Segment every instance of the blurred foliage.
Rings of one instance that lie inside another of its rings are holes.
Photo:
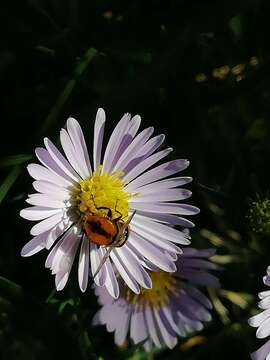
[[[249,217],[250,199],[256,199],[256,193],[264,197],[269,189],[270,123],[270,49],[268,40],[270,3],[266,0],[189,0],[110,1],[68,0],[12,0],[1,2],[1,32],[0,63],[2,128],[0,169],[2,176],[0,192],[2,226],[0,252],[0,352],[1,359],[125,359],[135,360],[148,359],[247,359],[249,352],[259,346],[254,330],[248,327],[247,318],[254,312],[257,292],[263,288],[261,279],[269,262],[269,234],[253,232]],[[28,259],[20,259],[20,249],[28,241],[30,225],[18,217],[19,210],[24,206],[24,197],[32,188],[24,166],[46,135],[57,141],[58,132],[69,115],[78,118],[86,133],[90,145],[94,117],[98,107],[104,107],[108,117],[107,134],[124,112],[142,115],[144,127],[154,125],[157,132],[165,132],[167,143],[174,146],[176,156],[190,159],[192,164],[187,173],[194,177],[192,202],[201,208],[201,213],[196,219],[197,226],[193,233],[193,246],[200,248],[212,246],[218,248],[214,260],[225,267],[221,275],[222,288],[219,292],[208,291],[214,305],[213,321],[204,331],[188,339],[182,339],[174,350],[158,350],[147,356],[140,348],[129,345],[119,349],[114,345],[113,336],[101,327],[91,328],[91,320],[98,306],[91,289],[82,295],[78,289],[75,270],[64,292],[55,293],[53,277],[44,268],[45,252]]]

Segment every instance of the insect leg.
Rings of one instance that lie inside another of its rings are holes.
[[[114,247],[110,247],[106,252],[99,264],[97,269],[93,276],[93,278],[94,280],[96,276],[99,272],[106,261],[109,257],[110,254]]]

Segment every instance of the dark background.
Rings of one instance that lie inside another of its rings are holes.
[[[30,360],[35,359],[174,359],[248,359],[249,353],[261,345],[261,341],[255,339],[255,331],[247,326],[247,318],[255,312],[258,291],[263,289],[262,278],[269,263],[269,233],[259,234],[250,230],[249,210],[251,200],[267,198],[269,188],[270,122],[270,59],[269,30],[270,2],[266,0],[199,0],[135,1],[47,0],[5,1],[0,2],[0,78],[1,90],[0,103],[1,125],[0,138],[1,156],[0,163],[1,183],[0,188],[1,216],[0,259],[0,359]],[[90,288],[84,295],[79,292],[75,270],[66,288],[60,294],[54,291],[54,279],[44,267],[45,251],[26,259],[20,257],[20,249],[30,238],[30,224],[18,216],[27,194],[31,192],[31,181],[24,167],[45,135],[57,142],[60,128],[64,126],[67,116],[72,115],[80,121],[91,149],[93,122],[98,107],[103,107],[107,114],[107,135],[124,112],[142,115],[144,127],[154,125],[157,133],[166,133],[166,143],[175,148],[174,157],[191,159],[191,168],[185,173],[194,177],[192,203],[201,208],[201,214],[195,218],[197,226],[193,233],[193,247],[216,247],[218,256],[214,259],[225,267],[221,274],[222,291],[209,293],[214,302],[213,321],[204,331],[188,340],[182,339],[173,351],[166,350],[147,355],[140,349],[128,344],[122,349],[118,349],[104,328],[91,328],[91,319],[98,306]]]

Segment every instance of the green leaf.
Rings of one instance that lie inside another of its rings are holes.
[[[74,77],[68,81],[64,89],[59,96],[55,104],[51,110],[49,114],[45,120],[41,129],[41,133],[42,132],[46,131],[57,119],[63,107],[69,98],[73,90],[79,79],[86,69],[91,61],[94,59],[97,53],[97,49],[91,48],[86,51],[86,52],[77,65],[74,71]]]
[[[22,288],[18,285],[10,280],[1,276],[0,277],[0,291],[1,297],[2,297],[6,300],[13,302],[15,302],[21,299],[22,297]]]
[[[18,155],[14,155],[8,156],[2,159],[0,159],[0,168],[12,166],[21,164],[26,162],[32,159],[33,156],[28,154],[16,154]]]
[[[21,169],[19,166],[15,166],[10,172],[0,187],[0,203],[3,201],[7,194],[10,189],[17,179],[21,171]]]

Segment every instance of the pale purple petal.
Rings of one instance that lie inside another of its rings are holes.
[[[173,150],[172,148],[168,148],[168,149],[163,150],[152,155],[148,157],[142,161],[123,177],[123,181],[126,182],[130,182],[146,170],[152,166],[157,162],[168,155]]]
[[[31,235],[35,236],[40,234],[46,231],[51,229],[60,222],[63,216],[63,214],[62,213],[58,213],[40,222],[33,226],[30,232]]]
[[[189,161],[187,160],[180,159],[178,160],[173,160],[160,165],[152,169],[141,175],[127,185],[127,190],[130,192],[136,192],[140,186],[155,182],[156,180],[160,180],[181,171],[185,169],[189,166]]]
[[[137,344],[144,340],[148,337],[148,333],[146,327],[143,311],[139,310],[135,310],[132,314],[131,316],[130,327],[130,336],[134,343]]]
[[[113,161],[116,161],[115,156],[116,153],[122,140],[123,135],[127,128],[129,124],[130,118],[130,114],[125,114],[115,127],[112,133],[105,151],[102,171],[104,172],[108,172],[112,169],[112,165]]]
[[[36,236],[31,240],[22,248],[21,252],[21,256],[26,257],[31,256],[35,254],[41,250],[45,248],[46,244],[47,237],[48,235],[48,231]]]
[[[82,292],[86,290],[88,284],[89,270],[89,242],[88,238],[84,236],[81,244],[81,248],[79,257],[78,276],[79,285]]]
[[[132,203],[131,209],[154,213],[162,213],[167,212],[172,214],[187,215],[195,215],[199,213],[200,211],[197,207],[190,205],[178,203],[172,203],[154,202],[148,203]]]
[[[165,251],[174,252],[177,254],[181,254],[182,252],[182,250],[177,246],[169,241],[166,241],[165,239],[158,236],[152,233],[147,229],[146,231],[135,224],[132,225],[132,230],[140,236],[141,236],[148,241],[157,246],[165,250]]]
[[[129,201],[130,206],[134,206],[132,205],[139,202],[151,202],[149,203],[164,201],[174,201],[181,200],[189,198],[192,194],[191,191],[184,189],[168,189],[164,190],[161,190],[157,192],[154,193],[144,194],[139,193]]]
[[[45,181],[34,181],[33,184],[34,189],[39,192],[45,194],[53,196],[56,199],[63,200],[67,200],[70,198],[70,194],[68,190],[51,182]]]
[[[108,259],[104,265],[106,269],[106,279],[105,284],[106,288],[112,297],[116,299],[119,297],[119,287],[118,282],[116,278],[115,273],[112,267],[112,265],[110,261],[110,259]]]
[[[116,253],[117,252],[119,256],[123,261],[130,273],[136,280],[140,285],[146,288],[151,288],[152,286],[152,282],[150,277],[148,274],[140,264],[140,263],[135,255],[125,246],[114,249]]]
[[[56,147],[48,138],[44,138],[44,143],[47,150],[51,157],[58,166],[63,170],[66,175],[70,177],[73,181],[79,181],[80,179],[79,175],[77,174],[66,159]]]
[[[153,133],[154,129],[155,128],[151,127],[144,130],[135,137],[135,138],[125,150],[122,154],[117,162],[114,167],[113,171],[123,171],[123,170],[127,165],[127,164],[135,158],[138,151],[140,149]]]
[[[91,271],[93,275],[95,274],[98,267],[101,262],[103,257],[105,254],[106,250],[102,248],[98,248],[96,244],[92,242],[90,242],[90,255]],[[94,282],[99,286],[103,286],[105,282],[106,278],[106,270],[105,263],[101,268],[99,272],[95,277]],[[107,263],[109,260],[108,258]]]
[[[251,359],[254,360],[268,360],[268,358],[267,358],[270,353],[270,341],[269,339],[266,343],[255,352],[254,351],[251,355]]]
[[[155,317],[153,313],[153,309],[151,307],[147,307],[149,308],[145,309],[145,320],[147,325],[147,329],[150,336],[153,342],[157,347],[161,347],[162,339],[161,341],[160,335],[157,330],[157,325],[155,319]]]
[[[151,234],[155,235],[159,238],[163,239],[166,241],[171,241],[177,243],[186,245],[190,244],[189,238],[191,238],[189,236],[184,234],[183,232],[166,225],[149,220],[146,217],[142,216],[136,214],[130,226],[132,228],[131,229],[135,226],[143,231],[147,234]]]
[[[124,280],[127,285],[131,290],[137,294],[141,293],[140,292],[140,288],[136,280],[132,275],[124,262],[118,254],[116,250],[113,250],[110,255],[110,257],[119,273]]]
[[[69,229],[73,224],[73,222],[69,219],[63,219],[65,220],[61,221],[54,227],[49,231],[46,244],[46,249],[50,249],[51,247],[57,239]]]
[[[99,108],[97,112],[96,117],[94,131],[94,137],[93,154],[94,170],[96,171],[98,168],[101,162],[101,157],[103,141],[105,123],[106,115],[105,117],[105,112],[103,109]]]
[[[126,339],[127,334],[129,329],[130,319],[131,311],[127,308],[129,307],[126,307],[122,309],[120,318],[118,318],[118,325],[115,331],[115,343],[118,345],[123,345],[123,344]]]
[[[78,151],[76,151],[75,146],[74,146],[69,134],[68,133],[65,129],[61,129],[60,134],[60,139],[62,147],[67,158],[69,162],[72,166],[75,171],[83,178],[85,178],[89,177],[89,174],[85,164],[82,160]]]
[[[177,338],[175,335],[175,333],[171,327],[169,323],[162,313],[162,311],[160,311],[154,308],[154,312],[156,320],[158,326],[162,337],[165,344],[171,349],[175,347],[177,343]]]
[[[146,258],[157,266],[161,269],[168,272],[174,272],[176,269],[175,263],[167,259],[163,252],[162,252],[156,247],[146,240],[139,236],[135,233],[131,233],[128,241]]]
[[[58,165],[52,158],[47,150],[43,148],[36,148],[35,152],[37,157],[42,164],[53,173],[57,176],[64,179],[67,184],[70,185],[75,184],[73,183],[78,181],[76,179],[74,182],[74,179],[67,175]]]
[[[142,146],[136,149],[138,150],[132,154],[131,155],[129,161],[125,167],[124,166],[123,171],[126,175],[127,174],[132,171],[136,167],[144,160],[145,160],[161,145],[164,140],[165,136],[163,134],[154,137],[148,141]]]
[[[54,172],[51,171],[47,168],[39,164],[36,164],[32,163],[27,166],[27,169],[31,177],[32,177],[36,180],[42,180],[54,183],[55,184],[61,186],[66,187],[70,185],[70,181],[65,179],[64,177],[58,175]],[[46,151],[45,149],[42,150]]]
[[[136,215],[136,216],[140,215],[145,217],[149,220],[157,221],[163,223],[170,225],[178,225],[186,228],[187,227],[189,228],[194,227],[194,223],[193,223],[190,221],[181,217],[175,215],[163,213],[156,213],[148,212],[144,212],[140,210]]]
[[[164,190],[173,188],[184,185],[191,182],[193,178],[189,177],[173,177],[175,178],[171,178],[159,181],[149,184],[142,186],[138,190],[140,194],[147,194],[159,192],[160,190]]]
[[[80,161],[80,171],[82,174],[83,178],[87,178],[91,176],[92,172],[90,161],[87,148],[82,130],[77,120],[73,118],[69,118],[67,121],[67,129],[70,137],[73,144],[77,159]]]

